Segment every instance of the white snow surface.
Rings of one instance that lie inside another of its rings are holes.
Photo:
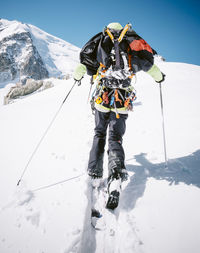
[[[68,253],[73,252],[90,253],[94,252],[135,253],[198,253],[200,248],[200,133],[200,117],[199,113],[200,103],[200,66],[180,63],[158,62],[159,67],[166,75],[166,80],[162,86],[168,161],[168,170],[164,166],[164,158],[159,86],[145,73],[138,73],[135,87],[137,91],[137,99],[134,106],[134,111],[130,113],[127,122],[127,128],[123,143],[126,155],[126,166],[130,177],[128,182],[124,183],[119,206],[117,210],[117,226],[114,234],[110,235],[107,230],[103,231],[95,231],[90,224],[90,192],[88,187],[86,171],[89,153],[92,144],[94,121],[87,98],[89,91],[89,76],[84,78],[80,87],[75,86],[59,113],[56,119],[29,165],[18,187],[17,183],[31,155],[61,104],[73,84],[73,80],[54,80],[55,87],[26,97],[6,106],[0,106],[0,229],[0,253]],[[1,105],[6,88],[5,88],[0,90]],[[105,156],[104,170],[106,178],[107,170],[107,156]],[[112,219],[107,219],[107,228],[111,226]]]

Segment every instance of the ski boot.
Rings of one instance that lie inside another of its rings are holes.
[[[117,173],[115,173],[111,175],[108,180],[108,192],[109,196],[108,199],[106,206],[106,208],[114,210],[118,206],[120,194],[121,192],[121,178],[119,174]]]

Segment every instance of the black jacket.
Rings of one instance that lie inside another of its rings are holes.
[[[85,44],[80,53],[80,62],[85,65],[87,69],[87,73],[90,75],[95,75],[101,63],[108,68],[111,63],[110,56],[111,50],[113,46],[113,43],[108,35],[102,32],[97,34],[93,37]],[[154,63],[154,59],[153,55],[157,52],[151,48],[139,35],[137,35],[135,31],[129,29],[123,39],[119,45],[120,50],[124,52],[130,56],[131,65],[133,73],[135,73],[141,70],[146,72],[151,68]]]

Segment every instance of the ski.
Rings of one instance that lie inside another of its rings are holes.
[[[105,181],[104,181],[101,179],[92,179],[91,186],[91,224],[95,230],[105,230],[106,226],[105,219],[104,213],[105,215],[106,196],[107,195],[106,190],[106,186]]]
[[[92,198],[91,205],[91,225],[97,230],[105,230],[107,225],[109,225],[105,223],[109,223],[115,225],[110,229],[111,231],[111,235],[115,233],[114,232],[116,225],[116,209],[118,205],[119,201],[119,198],[121,190],[121,178],[120,180],[112,179],[107,185],[107,179],[104,180],[100,179],[92,179],[91,182],[91,200]]]
[[[108,181],[108,198],[106,204],[106,209],[105,213],[107,224],[107,238],[113,237],[113,239],[111,239],[111,243],[112,243],[116,235],[117,231],[117,225],[118,221],[119,209],[117,208],[119,203],[119,199],[121,191],[121,178],[110,177]],[[110,241],[109,239],[108,242]]]

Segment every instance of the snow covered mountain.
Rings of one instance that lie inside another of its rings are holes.
[[[73,252],[86,253],[134,253],[199,253],[200,243],[199,239],[200,229],[200,121],[199,113],[200,103],[199,97],[200,89],[200,66],[180,63],[158,62],[157,63],[166,76],[166,81],[162,84],[166,133],[167,151],[169,161],[168,169],[164,169],[164,161],[159,86],[145,73],[138,73],[135,87],[137,91],[137,99],[134,106],[134,111],[130,113],[127,122],[127,129],[124,139],[124,146],[126,154],[126,166],[130,177],[128,182],[124,184],[119,206],[116,213],[117,225],[114,231],[110,231],[111,223],[110,219],[106,220],[107,227],[105,231],[94,231],[90,223],[90,190],[88,186],[86,172],[88,157],[92,143],[94,119],[87,101],[90,86],[89,77],[84,78],[80,87],[75,86],[30,164],[20,185],[16,185],[31,155],[69,90],[73,84],[73,80],[62,80],[54,79],[54,88],[19,99],[14,103],[4,106],[0,105],[0,216],[0,252],[5,253],[19,252],[24,253],[69,253]],[[1,101],[7,89],[3,87],[0,92]],[[105,155],[105,178],[107,173],[107,159]]]
[[[16,21],[9,21],[4,19],[0,19],[0,83],[4,83],[13,80],[19,81],[19,77],[24,83],[27,78],[31,78],[38,80],[53,76],[54,77],[62,76],[71,73],[78,61],[78,56],[79,48],[51,35],[32,25],[23,23]]]

